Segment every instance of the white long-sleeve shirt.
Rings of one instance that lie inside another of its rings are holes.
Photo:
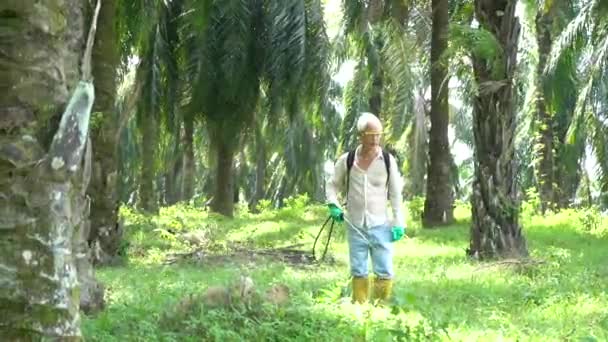
[[[357,162],[361,146],[358,146],[355,153],[355,160],[350,172],[350,185],[348,189],[346,210],[344,214],[349,221],[360,228],[369,228],[387,223],[405,228],[405,222],[402,210],[402,195],[403,181],[394,157],[390,153],[390,174],[388,188],[386,182],[387,174],[382,152],[373,160],[366,171],[358,167]],[[326,185],[326,195],[328,203],[333,203],[341,207],[337,195],[346,191],[347,167],[347,152],[339,157],[334,166],[333,174],[328,177]],[[389,216],[389,201],[393,214],[391,219]]]

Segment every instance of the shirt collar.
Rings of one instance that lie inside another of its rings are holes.
[[[356,149],[355,152],[355,156],[358,157],[360,153],[362,146],[363,145],[359,144]],[[381,148],[380,152],[377,158],[383,160],[384,158],[384,154],[382,153],[383,149]]]

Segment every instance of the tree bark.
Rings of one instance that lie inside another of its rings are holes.
[[[173,205],[179,202],[182,196],[181,193],[182,189],[183,167],[184,166],[182,149],[183,145],[182,140],[182,133],[181,129],[177,129],[174,139],[173,153],[166,158],[165,165],[166,172],[164,176],[164,203],[167,205]]]
[[[91,229],[88,237],[89,245],[94,246],[93,261],[99,264],[109,264],[118,254],[123,231],[118,221],[118,164],[117,137],[118,123],[115,108],[117,81],[116,71],[120,63],[116,27],[117,0],[105,0],[101,8],[93,58],[93,72],[98,96],[94,107],[95,115],[91,129],[91,135],[93,146],[93,164],[91,184],[87,193],[91,200]]]
[[[181,200],[188,201],[194,196],[195,176],[194,147],[194,119],[191,117],[186,117],[184,123],[185,130],[184,143],[183,170],[183,178],[181,195]]]
[[[515,14],[516,0],[475,0],[476,17],[481,27],[491,33],[503,49],[497,56],[498,60],[488,60],[480,56],[473,55],[474,76],[479,87],[479,94],[474,98],[473,125],[475,144],[475,177],[473,185],[471,239],[468,254],[474,257],[482,259],[500,257],[518,257],[527,255],[527,246],[518,221],[519,205],[516,201],[516,185],[514,175],[515,95],[513,91],[513,82],[517,64],[517,49],[520,26]]]
[[[235,149],[231,143],[224,142],[219,139],[215,141],[216,156],[217,160],[216,165],[216,173],[215,177],[216,181],[214,195],[211,208],[213,211],[229,217],[233,217],[234,203],[234,195],[233,191],[234,185],[234,159]]]
[[[76,0],[60,0],[51,3],[26,0],[20,2],[11,1],[0,6],[0,110],[0,318],[0,336],[9,341],[52,340],[81,340],[79,305],[79,293],[88,285],[79,283],[80,268],[84,267],[92,273],[86,254],[87,219],[89,202],[85,194],[90,174],[90,163],[83,164],[94,92],[91,83],[79,82],[79,67],[84,45],[84,3]]]
[[[556,143],[554,163],[555,179],[556,183],[555,188],[555,205],[559,208],[567,208],[573,204],[576,197],[577,190],[582,180],[581,166],[583,165],[583,158],[585,151],[585,143],[573,144],[567,144],[567,136],[568,128],[571,123],[571,114],[567,121],[561,123],[554,131],[554,142]]]
[[[384,14],[385,0],[369,0],[365,9],[366,11],[366,21],[372,24],[374,24],[381,20]]]
[[[452,224],[453,220],[453,194],[451,178],[452,154],[451,156],[448,134],[449,117],[447,67],[441,63],[440,58],[447,48],[449,23],[448,6],[449,0],[432,0],[432,7],[433,18],[432,27],[431,56],[431,121],[429,151],[429,162],[428,166],[426,195],[422,222],[425,227],[429,227]]]
[[[255,140],[256,156],[255,161],[256,165],[255,176],[255,188],[254,193],[250,202],[250,211],[257,212],[257,205],[260,200],[264,198],[265,191],[266,173],[267,156],[266,155],[266,147],[264,143],[262,131],[260,127],[256,127],[255,136]],[[258,125],[262,125],[259,122]]]
[[[535,147],[538,160],[536,167],[536,175],[541,203],[541,209],[543,213],[553,205],[556,201],[555,197],[556,193],[554,187],[556,183],[554,165],[554,149],[553,116],[549,110],[551,93],[550,85],[548,84],[544,75],[544,69],[551,53],[552,45],[552,37],[551,32],[553,19],[551,11],[547,12],[543,10],[539,10],[536,19],[537,40],[539,59],[536,70],[537,78],[536,115],[537,134]]]
[[[141,209],[149,213],[158,213],[158,202],[156,198],[155,181],[156,175],[155,158],[157,139],[157,120],[151,115],[144,119],[142,139],[142,154],[141,175],[139,191]]]
[[[410,131],[407,138],[409,147],[406,192],[409,196],[422,196],[424,193],[424,179],[427,168],[427,151],[428,147],[426,118],[428,111],[423,96],[417,96],[415,108],[415,120],[410,126]]]
[[[369,102],[369,110],[380,118],[382,114],[382,96],[384,81],[380,52],[383,44],[382,40],[379,34],[374,36],[370,42],[367,50],[368,56],[368,62],[372,70],[371,74],[372,80],[372,87]]]
[[[382,115],[381,108],[382,110],[382,98],[383,80],[382,71],[377,71],[373,74],[372,87],[372,94],[369,100],[369,105],[370,111],[379,117]]]
[[[408,16],[410,10],[408,6],[409,2],[401,0],[391,0],[391,11],[390,13],[392,18],[397,21],[397,23],[404,27],[406,26]]]

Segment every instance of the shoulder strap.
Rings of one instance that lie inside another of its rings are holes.
[[[347,172],[349,173],[354,163],[355,153],[355,151],[349,151],[347,157]]]
[[[387,178],[386,181],[387,187],[390,177],[390,156],[389,152],[388,152],[383,149],[382,152],[387,174]]]
[[[349,187],[350,181],[350,172],[354,163],[355,153],[354,149],[353,151],[349,151],[347,156],[346,163],[347,168],[346,185],[346,198],[348,198]]]

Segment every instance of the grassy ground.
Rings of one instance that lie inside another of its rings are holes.
[[[290,201],[289,207],[278,211],[267,210],[258,215],[242,213],[233,221],[213,216],[194,208],[176,207],[164,209],[159,217],[145,217],[128,210],[123,211],[128,223],[127,261],[124,265],[99,269],[97,275],[107,285],[107,308],[96,316],[83,319],[83,331],[87,339],[93,341],[311,341],[416,341],[420,340],[441,341],[608,341],[608,254],[605,218],[603,224],[596,213],[567,211],[543,218],[528,215],[522,219],[534,263],[478,263],[464,257],[468,244],[468,209],[461,206],[457,212],[459,224],[440,230],[421,230],[412,222],[407,238],[397,243],[395,260],[397,273],[392,306],[352,305],[346,298],[349,294],[348,263],[343,231],[338,228],[331,247],[332,264],[317,266],[295,266],[259,256],[243,254],[220,258],[211,255],[224,253],[234,247],[267,248],[303,243],[302,249],[309,250],[315,234],[324,220],[325,210],[320,206],[306,206],[303,199]],[[177,312],[176,305],[187,294],[201,293],[209,286],[226,284],[242,274],[251,276],[260,292],[278,282],[287,284],[291,290],[291,303],[282,307],[263,305],[258,307],[210,310],[203,307],[184,313]],[[204,254],[167,265],[163,264],[172,253],[189,251],[193,248],[175,236],[197,229],[204,237]]]

